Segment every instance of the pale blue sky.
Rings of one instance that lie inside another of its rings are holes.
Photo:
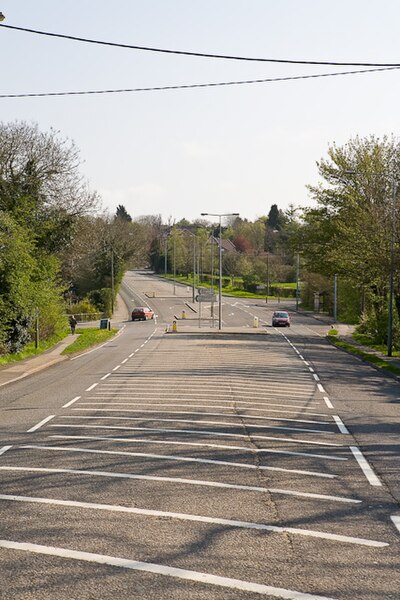
[[[104,206],[112,212],[122,203],[132,216],[161,213],[165,219],[198,218],[201,212],[237,212],[250,220],[267,213],[274,202],[283,210],[291,203],[304,206],[310,203],[305,185],[317,181],[316,161],[326,154],[329,143],[343,144],[352,136],[398,134],[400,71],[393,72],[211,89],[131,93],[122,95],[17,99],[0,99],[0,121],[35,121],[43,131],[53,127],[76,142],[84,161],[82,172],[102,197]],[[400,4],[397,0],[279,0],[122,0],[113,3],[97,0],[58,2],[51,0],[0,0],[0,9],[6,16],[6,24],[122,43],[226,54],[311,60],[389,62],[400,62],[399,40]],[[1,93],[41,92],[169,85],[285,76],[341,70],[337,68],[256,64],[154,54],[41,37],[4,29],[0,29]]]

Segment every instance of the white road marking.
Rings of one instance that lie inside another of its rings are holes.
[[[172,445],[198,447],[237,450],[244,452],[257,453],[269,453],[303,457],[310,458],[315,458],[340,461],[347,461],[348,459],[344,457],[340,457],[310,453],[271,449],[267,449],[249,448],[245,446],[236,446],[217,444],[193,442],[160,440],[150,439],[152,440],[137,438],[120,438],[108,437],[86,436],[51,435],[50,438],[65,439],[89,439],[110,441],[136,444],[136,443]],[[81,428],[103,428],[98,426],[81,426]],[[319,474],[319,476],[328,477],[337,477],[334,475]],[[315,472],[304,471],[304,473],[311,473],[316,475]],[[73,426],[65,426],[68,427],[75,427]]]
[[[129,507],[118,505],[103,504],[75,501],[61,500],[46,498],[10,495],[0,494],[0,500],[44,504],[69,507],[81,509],[101,510],[113,512],[119,512],[144,516],[169,518],[187,521],[209,524],[214,524],[247,529],[254,529],[260,531],[271,531],[279,533],[287,533],[322,539],[365,546],[381,548],[389,545],[388,543],[379,541],[335,534],[314,530],[272,525],[262,523],[233,520],[229,519],[208,517],[190,514]]]
[[[314,369],[311,367],[309,367],[309,371],[312,373],[314,373]],[[307,362],[306,364],[308,364]]]
[[[0,540],[0,547],[10,549],[77,560],[106,565],[166,576],[232,589],[255,593],[266,596],[272,596],[287,600],[336,600],[334,599],[260,584],[193,571],[157,564],[92,553],[77,551],[56,547],[10,541],[6,540]]]
[[[324,397],[324,400],[328,408],[333,409],[334,407],[332,403],[331,402],[328,397]]]
[[[111,370],[114,371],[118,370],[121,366],[122,365],[118,365]]]
[[[396,515],[394,515],[390,517],[392,518],[391,519],[398,530],[400,533],[400,516]]]
[[[322,393],[326,393],[324,388],[323,387],[320,383],[317,384],[318,390]]]
[[[300,354],[299,355],[300,359],[304,361],[305,360],[303,356]]]
[[[213,404],[209,405],[205,404],[200,404],[195,400],[189,400],[184,404],[165,402],[116,402],[112,400],[115,396],[111,394],[110,398],[100,395],[87,397],[91,400],[98,397],[103,400],[108,399],[108,402],[96,401],[87,401],[79,403],[85,406],[105,405],[103,406],[138,406],[142,407],[146,406],[175,407],[179,407],[188,408],[192,406],[187,402],[194,402],[193,407],[201,409],[205,408],[231,410],[233,408],[244,411],[250,410],[258,412],[272,412],[282,414],[294,414],[298,415],[301,410],[313,410],[306,407],[297,407],[296,411],[281,410],[268,408],[254,408],[253,403],[231,400],[233,401],[221,400],[228,405],[223,405]],[[307,416],[316,416],[327,417],[327,413],[318,413],[313,412],[304,414]],[[266,406],[281,406],[285,407],[290,406],[285,404],[281,405],[271,404],[268,403]],[[326,424],[329,422],[323,421],[307,421],[307,422]],[[255,415],[244,414],[240,414],[241,417],[251,417]],[[246,406],[238,406],[241,404],[251,404],[250,408]],[[256,405],[265,405],[262,403],[256,403]],[[176,412],[174,411],[161,411],[164,412]]]
[[[335,415],[333,415],[333,419],[334,419],[338,427],[340,432],[344,434],[350,434],[350,433],[339,416]]]
[[[121,365],[126,363],[128,360],[128,358],[124,359],[122,362],[121,360]]]
[[[85,391],[89,392],[87,391],[92,391],[96,386],[97,388],[98,383],[99,382],[92,384],[90,387],[85,390]]]
[[[108,373],[101,378],[102,381],[108,378],[111,374],[112,373]]]
[[[0,448],[0,455],[4,454],[4,453],[12,448],[12,446],[10,445],[6,446],[2,446],[4,447]]]
[[[313,475],[321,475],[311,472],[298,470],[256,465],[251,465],[244,463],[207,459],[203,459],[191,457],[183,457],[174,455],[170,455],[133,452],[127,452],[103,450],[82,448],[49,446],[25,445],[19,447],[25,449],[35,449],[49,451],[79,452],[93,454],[119,455],[126,456],[131,456],[147,458],[152,458],[160,460],[168,460],[182,462],[193,462],[203,464],[219,465],[258,470],[267,470],[300,474]],[[93,439],[104,440],[108,438],[90,438]],[[334,478],[334,475],[326,475],[324,476]],[[75,436],[80,439],[90,439],[87,438]]]
[[[147,413],[159,415],[161,411],[164,414],[188,415],[207,416],[218,416],[227,417],[235,419],[251,418],[257,420],[274,420],[310,424],[330,425],[330,422],[277,417],[271,416],[247,415],[232,413],[221,413],[192,411],[152,410],[147,409],[105,408],[75,408],[72,410],[81,411],[112,412]],[[302,431],[296,428],[295,431]],[[200,421],[204,423],[208,421]],[[305,430],[308,431],[315,431],[313,430]],[[174,421],[178,421],[175,418]]]
[[[382,486],[381,482],[374,472],[372,468],[361,452],[358,447],[350,446],[350,449],[354,456],[367,479],[372,486]]]
[[[134,354],[134,352],[132,352],[129,356],[129,358],[132,358]]]
[[[67,408],[73,404],[82,397],[80,396],[76,396],[75,398],[68,402],[64,405],[63,404],[62,408]]]
[[[313,376],[315,380],[316,381],[320,381],[320,379],[318,375],[314,373]]]
[[[88,426],[90,427],[108,429],[142,431],[152,431],[172,433],[178,434],[183,433],[187,433],[197,435],[211,435],[217,437],[221,436],[226,437],[232,437],[248,439],[247,435],[215,431],[199,430],[174,429],[164,428],[120,426],[98,425],[100,426]],[[252,439],[259,439],[303,444],[336,447],[342,447],[343,444],[328,442],[321,442],[309,440],[303,440],[288,438],[284,438],[268,436],[252,435]],[[65,416],[61,415],[60,418],[81,419],[109,419],[113,417],[101,417]],[[68,427],[68,425],[51,425],[54,427],[59,427],[63,428]],[[69,425],[71,427],[89,427],[84,425]]]
[[[357,499],[345,497],[303,492],[278,488],[270,488],[258,486],[251,486],[204,480],[190,479],[174,477],[154,476],[138,474],[91,470],[31,467],[25,467],[9,466],[5,466],[0,466],[0,470],[5,471],[30,472],[43,473],[81,475],[89,475],[97,477],[128,479],[146,481],[155,481],[163,483],[180,483],[188,485],[226,489],[230,489],[248,492],[271,493],[306,498],[334,501],[342,503],[357,504],[363,502]]]
[[[31,433],[36,431],[37,430],[42,426],[48,422],[56,416],[54,415],[50,415],[28,430],[27,429],[27,433]]]

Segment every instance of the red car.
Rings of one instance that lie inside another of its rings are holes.
[[[148,307],[135,307],[132,311],[132,321],[139,320],[155,319],[154,318],[154,312]]]
[[[272,316],[272,326],[277,326],[290,327],[290,317],[287,311],[275,311]]]

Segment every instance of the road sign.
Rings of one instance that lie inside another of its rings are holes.
[[[216,302],[216,295],[214,294],[203,294],[195,296],[195,300],[198,302]]]
[[[198,291],[199,295],[203,296],[204,295],[214,295],[215,293],[213,289],[207,288],[199,288]]]

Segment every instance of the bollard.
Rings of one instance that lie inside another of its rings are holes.
[[[259,326],[259,319],[256,315],[253,320],[253,326],[254,328],[258,328]]]
[[[186,319],[186,311],[184,310],[182,310],[182,314],[181,318],[184,319]]]
[[[266,303],[268,303],[268,297],[267,295],[265,299]]]
[[[177,324],[175,320],[173,322],[172,328],[172,332],[177,332]]]

